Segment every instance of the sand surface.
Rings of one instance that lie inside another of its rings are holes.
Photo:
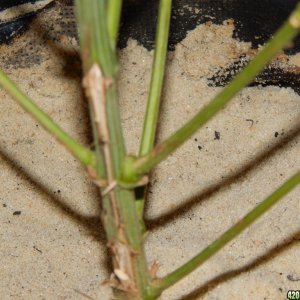
[[[209,122],[172,155],[155,169],[152,177],[150,193],[146,209],[146,216],[149,232],[146,246],[148,261],[159,260],[159,276],[172,271],[209,244],[297,171],[300,164],[300,97],[292,89],[273,87],[245,88],[214,120]],[[29,116],[1,88],[0,133],[0,228],[1,244],[0,299],[110,299],[110,289],[100,284],[110,273],[103,231],[99,222],[99,206],[97,192],[79,163]],[[300,188],[298,187],[236,239],[186,279],[164,293],[161,299],[203,299],[207,300],[258,299],[286,299],[287,290],[300,288]],[[69,18],[73,17],[73,12],[58,5],[42,13],[30,30],[11,45],[0,47],[1,57],[0,64],[14,81],[68,132],[87,146],[92,146],[87,107],[80,88],[78,48]],[[208,86],[208,79],[221,67],[225,67],[241,55],[250,52],[251,45],[231,39],[234,26],[230,20],[222,25],[205,24],[197,27],[168,56],[168,64],[159,123],[158,141],[161,141],[191,117],[221,89]],[[128,153],[137,153],[146,101],[153,53],[146,50],[130,39],[127,48],[120,51],[120,75],[119,86],[121,113]],[[300,53],[282,62],[300,68]]]

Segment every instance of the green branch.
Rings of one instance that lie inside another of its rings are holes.
[[[72,153],[75,158],[76,158],[86,166],[94,166],[95,162],[94,157],[94,153],[79,143],[71,137],[64,131],[44,112],[27,96],[8,78],[4,72],[0,70],[0,83],[21,106],[29,113],[49,132],[61,143]]]
[[[300,172],[298,172],[293,176],[249,213],[242,219],[227,231],[218,239],[216,240],[201,252],[193,258],[176,270],[169,274],[163,278],[157,280],[157,286],[153,290],[153,294],[160,294],[164,290],[176,283],[192,272],[232,240],[262,215],[300,183]]]
[[[156,33],[156,37],[154,57],[152,68],[152,74],[149,93],[146,112],[139,154],[141,156],[146,154],[152,150],[155,137],[161,94],[162,89],[165,66],[169,32],[171,9],[172,0],[161,0],[159,7],[159,13],[157,26]]]
[[[139,154],[141,156],[147,154],[152,150],[156,132],[160,101],[163,84],[163,79],[164,75],[169,33],[172,0],[164,0],[160,1],[156,34],[155,48],[150,87],[149,92],[146,112],[143,129]],[[144,197],[140,199],[137,199],[136,204],[137,209],[142,225],[144,220],[142,220],[144,208]],[[145,188],[142,186],[142,194],[145,194]]]
[[[206,106],[199,112],[187,123],[162,143],[158,145],[148,154],[134,160],[128,160],[124,167],[123,181],[136,181],[142,175],[150,171],[155,166],[163,160],[180,146],[184,142],[188,139],[201,127],[224,107],[239,91],[250,83],[253,79],[280,50],[299,33],[300,23],[300,3],[295,10],[269,43],[265,47],[247,66],[243,71],[239,73],[231,83],[226,87]]]
[[[107,10],[107,14],[109,17],[107,21],[108,32],[112,47],[115,48],[116,46],[118,36],[118,32],[120,20],[122,4],[122,0],[109,0],[107,4],[108,6]]]

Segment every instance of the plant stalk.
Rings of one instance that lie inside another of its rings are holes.
[[[95,163],[95,157],[94,152],[82,145],[74,139],[69,135],[43,111],[25,94],[10,80],[4,72],[0,70],[0,83],[6,90],[15,100],[19,104],[37,121],[53,136],[71,152],[75,158],[76,158],[87,167],[94,167]]]
[[[153,147],[156,132],[158,115],[159,111],[160,101],[163,84],[164,73],[165,69],[168,41],[170,22],[172,0],[161,0],[159,5],[158,24],[157,22],[156,33],[154,57],[152,68],[152,72],[149,92],[146,113],[144,121],[143,131],[142,135],[140,148],[139,153],[140,156],[147,154]]]
[[[171,273],[167,275],[163,278],[157,280],[157,286],[154,290],[159,294],[164,290],[176,283],[185,277],[196,269],[213,255],[217,253],[221,249],[228,243],[241,233],[243,230],[247,228],[256,220],[287,194],[300,183],[300,172],[298,172],[288,180],[273,193],[262,202],[237,223],[224,233],[221,237],[216,240],[201,252],[193,258],[183,265]]]
[[[144,122],[140,148],[139,153],[139,157],[147,154],[152,150],[155,138],[158,117],[163,83],[166,60],[169,32],[172,1],[173,0],[161,0],[159,5],[158,20],[156,28],[156,32],[155,47],[150,86],[145,117]],[[136,205],[141,222],[143,223],[144,197],[136,200]],[[142,187],[143,191],[142,194],[146,194],[146,188]]]
[[[124,168],[123,180],[128,182],[136,181],[141,175],[145,174],[158,164],[179,147],[184,142],[188,139],[201,127],[221,110],[239,91],[250,83],[253,79],[282,48],[286,45],[299,33],[300,25],[300,4],[298,4],[296,8],[289,18],[265,47],[235,78],[232,82],[228,85],[206,106],[201,110],[188,122],[163,142],[155,147],[150,153],[138,158],[132,162],[128,161]]]
[[[106,232],[109,248],[112,255],[113,265],[113,274],[108,282],[114,289],[114,296],[118,299],[147,299],[150,277],[143,247],[142,231],[139,222],[135,206],[135,200],[133,189],[126,189],[117,185],[125,155],[125,150],[120,121],[117,91],[116,86],[117,64],[115,47],[111,43],[110,31],[108,27],[112,21],[107,21],[111,16],[106,14],[106,8],[108,4],[105,0],[77,0],[76,5],[82,57],[84,68],[84,85],[89,103],[94,131],[95,141],[98,145],[99,152],[95,159],[104,161],[108,186],[101,189],[102,197],[102,207],[101,218]],[[119,28],[115,19],[113,28]],[[121,12],[113,12],[113,18]],[[117,5],[115,8],[121,9],[121,5]]]
[[[108,24],[108,32],[112,47],[115,48],[117,43],[118,34],[119,26],[120,21],[122,4],[122,0],[109,0],[107,4],[107,14],[110,18],[107,18]]]

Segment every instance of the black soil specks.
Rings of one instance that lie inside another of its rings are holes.
[[[220,140],[221,135],[220,132],[216,131],[214,133],[214,140]]]

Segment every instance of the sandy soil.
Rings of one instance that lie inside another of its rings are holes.
[[[209,122],[167,160],[154,170],[146,215],[149,232],[146,247],[148,261],[159,260],[159,275],[163,275],[179,266],[216,238],[299,169],[300,161],[300,97],[291,89],[275,87],[245,88],[214,120]],[[1,89],[0,132],[0,220],[1,250],[0,291],[1,299],[88,299],[110,299],[110,289],[99,284],[110,274],[103,232],[99,220],[99,204],[96,190],[78,162],[28,115]],[[271,300],[286,299],[286,291],[300,288],[300,225],[299,221],[300,201],[300,187],[296,189],[222,251],[183,281],[163,294],[162,299],[266,299]],[[72,15],[71,11],[62,11],[57,7],[42,14],[30,31],[8,46],[1,46],[1,67],[47,112],[68,132],[87,146],[91,143],[87,106],[81,95],[76,42],[67,25],[60,21],[61,16]],[[207,24],[198,27],[168,55],[168,66],[159,125],[158,141],[162,140],[192,116],[212,98],[221,88],[208,87],[207,78],[213,75],[219,67],[224,67],[250,49],[251,45],[232,39],[233,24],[229,21],[219,26]],[[130,153],[136,153],[141,133],[151,67],[152,54],[130,39],[127,48],[120,51],[120,76],[119,85],[121,112],[127,148]],[[289,64],[300,67],[300,54],[290,57]]]

